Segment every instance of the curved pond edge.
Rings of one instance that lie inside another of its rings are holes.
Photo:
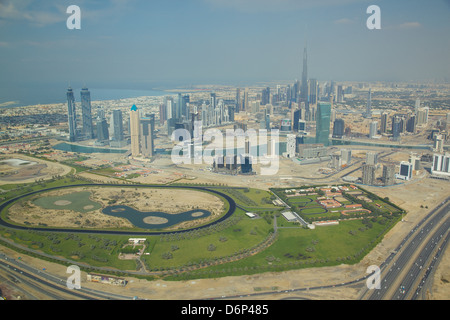
[[[87,183],[85,184],[79,184],[60,186],[48,188],[30,192],[8,200],[0,204],[0,225],[13,229],[54,232],[79,233],[101,234],[120,235],[158,235],[182,233],[207,228],[225,220],[231,216],[236,211],[236,202],[229,196],[221,192],[207,187],[195,186],[184,186],[180,185],[174,186],[167,185],[139,184],[128,184],[124,185],[112,184],[103,184]],[[228,211],[216,220],[200,226],[181,230],[163,231],[148,231],[106,230],[92,229],[63,228],[16,225],[3,220],[2,213],[6,208],[22,198],[45,192],[62,189],[73,188],[76,187],[105,187],[128,188],[157,188],[180,189],[197,190],[211,193],[221,197],[228,203]]]

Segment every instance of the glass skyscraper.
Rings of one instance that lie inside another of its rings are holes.
[[[345,124],[344,120],[342,119],[336,119],[334,122],[333,128],[333,132],[332,137],[335,138],[341,138],[344,136]]]
[[[145,116],[140,119],[140,133],[139,137],[140,141],[140,151],[142,156],[146,157],[150,157],[154,156],[154,136],[155,122],[155,118],[154,114],[150,114]]]
[[[69,141],[74,142],[72,141],[76,141],[77,137],[77,132],[76,115],[76,111],[74,95],[73,91],[71,87],[69,87],[67,91],[68,114],[69,135]]]
[[[114,141],[120,141],[124,140],[123,125],[123,120],[122,111],[119,109],[115,109],[117,110],[113,110],[112,117],[113,137]]]
[[[329,143],[330,128],[331,112],[331,103],[318,103],[317,107],[316,116],[316,143],[325,145],[326,147]]]
[[[91,102],[90,91],[85,87],[81,89],[81,98],[82,118],[83,134],[86,139],[90,139],[94,138],[94,134],[92,117]]]
[[[307,67],[307,50],[306,45],[304,49],[303,63],[302,80],[300,90],[300,102],[304,102],[305,104],[305,116],[306,120],[310,120],[309,99],[309,91]]]

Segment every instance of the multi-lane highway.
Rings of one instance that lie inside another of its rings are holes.
[[[450,209],[450,197],[449,197],[428,213],[408,234],[379,267],[382,272],[381,277],[381,289],[366,289],[359,299],[368,299],[372,300],[385,299],[395,299],[397,295],[403,299],[413,299],[419,295],[415,293],[420,291],[421,285],[431,273],[432,267],[436,265],[438,256],[445,250],[447,241],[449,237]],[[298,288],[286,290],[269,291],[258,293],[252,293],[244,295],[238,295],[219,297],[215,299],[220,299],[255,298],[259,296],[272,296],[306,292],[316,290],[321,290],[349,286],[365,282],[370,275],[366,274],[358,278],[350,281],[320,286]],[[422,280],[420,280],[421,270],[425,271]],[[425,264],[426,260],[431,261],[430,267]],[[398,292],[402,292],[402,296],[393,294]],[[404,279],[400,284],[398,281],[404,277]],[[408,269],[411,264],[412,266],[408,273]]]
[[[385,299],[404,299],[410,297],[412,292],[417,290],[417,281],[420,277],[421,270],[424,268],[426,261],[433,257],[434,248],[439,245],[441,241],[445,241],[449,228],[450,219],[448,215],[450,211],[450,203],[448,198],[435,208],[412,229],[397,248],[386,260],[383,264],[384,269],[381,275],[381,288],[373,290],[369,297],[370,300]]]
[[[25,287],[29,287],[34,289],[47,299],[65,300],[67,299],[72,300],[76,299],[87,300],[94,300],[98,299],[105,300],[111,299],[118,300],[129,300],[135,298],[133,297],[105,292],[88,288],[82,286],[81,289],[69,289],[66,284],[67,278],[62,278],[54,275],[46,271],[38,269],[27,264],[22,261],[12,258],[0,253],[0,269],[20,279],[25,282]],[[61,268],[65,268],[63,265]]]
[[[383,299],[417,299],[424,284],[430,275],[432,270],[437,264],[439,257],[446,247],[450,236],[449,232],[450,222],[450,197],[432,210],[415,226],[379,267],[381,271],[381,289],[366,290],[359,298],[372,300]],[[70,290],[65,287],[65,280],[41,271],[23,263],[0,254],[0,266],[15,272],[19,272],[21,277],[27,277],[36,283],[60,293],[62,297],[70,297],[80,299],[132,299],[132,297],[122,296],[85,288],[78,290]],[[262,295],[290,294],[348,286],[363,283],[370,275],[365,274],[360,277],[350,281],[339,283],[332,283],[321,286],[296,288],[287,290],[281,290],[266,292],[243,294],[231,296],[212,297],[209,299],[235,299],[243,297],[250,298],[256,298]]]
[[[401,282],[394,291],[392,298],[394,300],[414,299],[418,296],[421,286],[420,275],[426,271],[430,270],[429,264],[432,260],[437,252],[435,250],[442,243],[444,249],[447,242],[449,233],[448,232],[450,224],[450,218],[447,218],[438,228],[428,240],[419,253]]]

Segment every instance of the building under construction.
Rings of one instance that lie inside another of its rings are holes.
[[[215,156],[213,162],[213,172],[229,174],[233,175],[242,174],[254,174],[252,166],[252,156],[249,154],[240,154],[238,159],[238,155],[226,155],[228,156],[221,155]]]

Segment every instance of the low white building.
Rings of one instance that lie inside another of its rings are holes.
[[[145,238],[130,238],[127,240],[135,245],[144,243],[147,239]]]
[[[255,218],[256,216],[256,214],[250,212],[246,212],[246,215],[251,218]]]
[[[289,211],[286,211],[281,213],[286,220],[290,222],[297,221],[298,219],[298,218],[293,212]]]

